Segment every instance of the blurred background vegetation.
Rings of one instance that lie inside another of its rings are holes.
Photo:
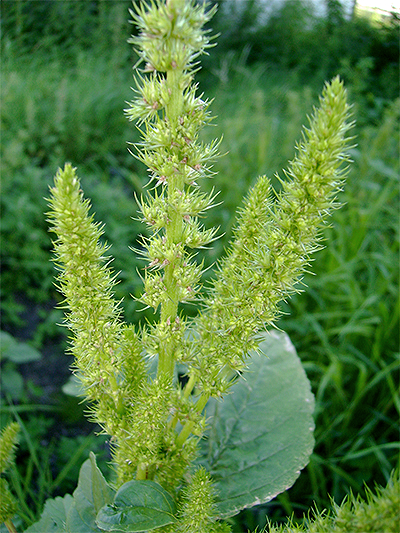
[[[215,163],[214,185],[225,203],[209,215],[208,225],[219,225],[225,234],[212,250],[205,252],[206,264],[211,264],[222,254],[230,234],[236,208],[257,175],[280,173],[294,153],[294,146],[326,80],[339,73],[346,83],[356,122],[357,145],[350,151],[353,161],[341,199],[343,204],[323,233],[328,246],[316,256],[311,269],[317,274],[304,277],[309,288],[286,303],[279,326],[289,333],[303,361],[316,397],[316,446],[311,461],[293,488],[265,506],[243,512],[233,523],[236,533],[264,526],[266,514],[276,522],[293,513],[298,518],[315,503],[319,509],[331,506],[329,495],[339,503],[349,491],[364,494],[364,485],[385,484],[398,459],[399,377],[399,266],[399,14],[393,13],[379,19],[358,11],[346,13],[337,0],[325,0],[323,14],[316,12],[314,4],[293,0],[270,3],[268,11],[261,0],[220,0],[220,8],[210,27],[219,35],[198,76],[201,91],[215,100],[212,104],[215,126],[204,131],[204,140],[224,134],[221,151],[226,154]],[[106,437],[96,437],[92,426],[82,417],[85,407],[70,393],[66,334],[54,282],[54,266],[51,261],[51,239],[46,220],[46,196],[56,170],[67,160],[77,167],[86,196],[91,197],[97,220],[105,221],[105,237],[112,246],[113,266],[121,274],[116,296],[122,298],[127,321],[136,322],[144,318],[131,295],[139,295],[141,284],[137,271],[142,266],[129,249],[145,229],[137,222],[134,196],[146,183],[146,170],[127,152],[127,142],[139,141],[138,130],[123,117],[125,102],[131,98],[132,67],[137,58],[126,40],[134,29],[128,22],[130,1],[2,0],[1,5],[1,130],[1,244],[1,359],[2,371],[1,426],[11,417],[21,422],[23,431],[17,468],[11,474],[11,484],[20,501],[19,526],[31,523],[40,513],[45,499],[74,490],[80,465],[92,448],[104,463],[108,460]]]

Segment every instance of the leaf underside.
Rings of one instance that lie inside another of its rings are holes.
[[[285,333],[274,330],[266,333],[259,347],[261,354],[254,353],[249,362],[249,369],[233,388],[233,392],[221,402],[213,400],[206,406],[209,426],[206,438],[202,440],[200,462],[212,475],[217,493],[216,502],[219,518],[225,518],[235,515],[242,509],[267,502],[280,493],[291,487],[308,461],[314,445],[313,422],[314,399],[308,379],[293,345]]]

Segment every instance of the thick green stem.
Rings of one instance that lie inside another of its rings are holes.
[[[175,126],[181,114],[183,107],[183,97],[182,90],[180,86],[180,82],[182,77],[183,71],[176,68],[173,68],[167,72],[166,81],[168,91],[170,95],[170,98],[165,107],[166,115],[167,119],[170,121],[171,127]]]
[[[142,463],[138,465],[136,475],[136,479],[139,480],[145,480],[147,477],[147,466],[144,464]]]
[[[177,445],[182,446],[187,438],[188,438],[194,427],[194,422],[190,421],[185,424],[177,438]],[[203,392],[200,396],[195,406],[195,410],[199,413],[201,413],[205,407],[211,395]],[[184,397],[188,398],[196,384],[197,380],[198,380],[196,375],[191,373],[189,380],[186,385],[184,389]],[[226,366],[222,372],[221,372],[225,378],[232,377],[232,371]],[[173,426],[175,427],[177,420]]]
[[[189,398],[190,395],[196,383],[197,379],[194,374],[192,374],[189,379],[184,388],[184,397],[185,399]]]
[[[121,396],[120,389],[120,388],[115,377],[115,375],[110,373],[108,377],[109,379],[109,383],[111,388],[116,410],[118,414],[122,414],[124,409],[123,400]]]
[[[175,322],[178,313],[177,282],[174,276],[174,271],[180,264],[183,258],[179,257],[175,257],[170,263],[165,265],[164,270],[164,283],[166,290],[167,300],[161,307],[161,322],[167,326]],[[171,70],[167,72],[166,82],[170,95],[170,99],[165,109],[166,119],[169,123],[171,128],[171,148],[174,149],[174,134],[181,112],[183,104],[183,95],[179,84],[182,75],[182,71],[176,70]],[[172,380],[174,371],[176,344],[173,340],[167,340],[160,348],[159,356],[158,373],[159,377],[162,373],[169,375]],[[179,243],[182,239],[183,227],[183,223],[182,216],[171,208],[168,217],[169,215],[169,221],[165,229],[165,237],[167,246]],[[182,174],[178,168],[176,174],[168,180],[168,193],[169,205],[172,205],[172,200],[177,191],[182,191],[184,187],[184,179]]]

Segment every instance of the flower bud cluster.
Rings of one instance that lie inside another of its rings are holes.
[[[124,419],[124,423],[117,428],[115,433],[118,444],[114,451],[114,458],[117,464],[124,463],[124,468],[118,468],[118,481],[119,485],[133,478],[138,469],[144,473],[143,478],[152,478],[156,476],[157,480],[172,493],[174,493],[187,467],[195,458],[197,441],[193,438],[189,439],[183,448],[176,445],[176,430],[169,421],[175,417],[182,422],[190,420],[194,422],[196,428],[204,429],[203,417],[193,409],[193,402],[183,397],[182,392],[171,383],[166,373],[153,380],[143,383],[126,413]]]
[[[139,29],[139,37],[132,37],[129,42],[137,46],[139,55],[145,61],[147,70],[156,70],[160,72],[165,72],[172,69],[186,70],[190,68],[194,59],[208,46],[208,39],[203,28],[204,24],[214,15],[215,8],[207,12],[202,4],[197,5],[193,0],[171,0],[165,4],[156,0],[149,5],[141,4],[135,6],[135,11],[130,10],[132,21]]]
[[[123,473],[124,479],[119,481],[126,481],[134,476],[138,464],[142,464],[146,469],[154,467],[155,460],[163,443],[165,430],[172,406],[173,394],[172,384],[162,376],[160,378],[143,384],[137,395],[129,413],[125,418],[126,430],[126,435],[117,452],[122,455],[128,467]]]

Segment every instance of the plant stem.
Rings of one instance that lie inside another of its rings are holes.
[[[144,464],[142,463],[138,465],[136,475],[136,479],[139,480],[145,480],[147,477],[147,466]]]
[[[182,446],[187,438],[188,438],[194,427],[194,422],[189,421],[185,423],[185,424],[177,438],[177,445]],[[199,413],[201,413],[205,407],[210,397],[210,394],[203,392],[200,396],[195,406],[195,410]],[[186,385],[184,389],[184,397],[188,398],[197,382],[197,377],[195,377],[195,374],[191,374],[189,380]],[[221,373],[226,377],[232,376],[232,371],[228,368],[225,368]],[[177,422],[177,417],[175,417],[173,421],[172,427],[175,427]]]
[[[166,83],[171,98],[165,108],[165,120],[169,122],[171,130],[171,149],[174,150],[174,135],[183,104],[183,97],[179,82],[183,71],[177,70],[170,70],[167,72]],[[173,261],[165,265],[164,270],[164,283],[168,299],[161,307],[161,323],[165,324],[167,327],[175,321],[178,311],[177,286],[177,282],[174,276],[174,271],[181,261],[181,257],[175,257]],[[165,372],[172,380],[174,371],[176,343],[172,339],[168,339],[160,348],[158,371],[158,376]],[[167,246],[177,244],[182,240],[183,224],[182,216],[174,210],[170,209],[168,215],[169,221],[165,229],[165,240]],[[175,175],[171,176],[168,181],[168,204],[172,206],[174,197],[177,191],[182,191],[184,187],[184,181],[182,172],[177,169]]]
[[[197,381],[197,379],[193,373],[190,377],[183,390],[183,395],[185,399],[188,399]],[[175,415],[172,419],[169,424],[169,427],[173,429],[175,428],[177,424],[179,419],[178,414],[175,414]]]
[[[181,447],[189,436],[195,426],[195,422],[189,420],[184,426],[178,436],[176,440],[176,444]],[[200,413],[202,412],[207,403],[209,398],[208,394],[203,393],[199,398],[196,404],[195,409]]]
[[[187,399],[190,395],[196,383],[197,379],[194,374],[192,374],[189,379],[184,388],[184,398]]]
[[[18,533],[14,525],[10,519],[6,519],[4,522],[4,523],[6,527],[9,532],[10,533]]]

